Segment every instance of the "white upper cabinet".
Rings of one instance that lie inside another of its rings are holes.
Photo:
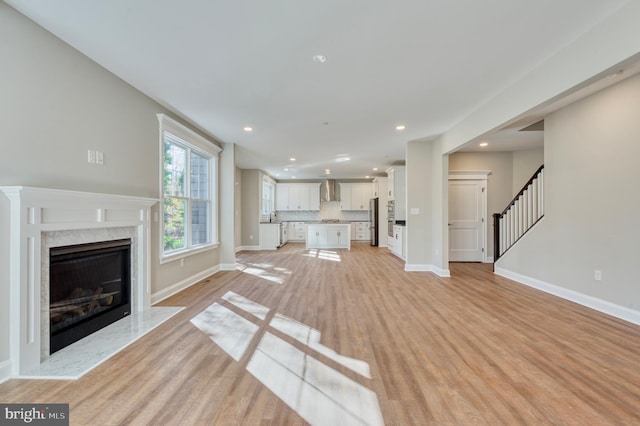
[[[386,170],[388,178],[387,182],[388,186],[388,196],[389,201],[394,201],[395,209],[395,220],[406,220],[406,190],[405,181],[406,171],[405,166],[395,166]]]
[[[389,201],[393,201],[395,196],[394,190],[395,172],[393,168],[391,168],[386,171],[388,179],[387,181],[388,185],[388,189],[387,187],[388,193],[388,199]]]
[[[340,210],[351,210],[352,200],[352,195],[351,184],[345,183],[340,183]]]
[[[309,193],[308,195],[309,201],[309,210],[315,211],[320,209],[320,184],[309,184],[308,189]]]
[[[340,183],[340,187],[341,191],[340,195],[341,201],[341,210],[364,211],[368,210],[369,206],[369,201],[373,195],[372,187],[371,183]]]
[[[276,203],[275,201],[277,211],[282,211],[289,210],[289,186],[285,184],[277,184],[276,187]]]
[[[373,180],[372,185],[372,189],[373,195],[372,193],[373,198],[381,197],[380,196],[380,183],[378,179],[377,178]]]
[[[320,210],[320,183],[315,183],[311,184],[307,183],[283,183],[276,185],[276,210],[283,211],[307,211]]]
[[[371,183],[364,183],[362,184],[354,184],[352,194],[352,206],[354,210],[369,210],[369,202],[373,195],[372,190]]]

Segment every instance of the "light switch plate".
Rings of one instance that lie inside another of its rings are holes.
[[[95,163],[99,165],[103,165],[104,163],[104,157],[103,152],[99,151],[95,151]]]

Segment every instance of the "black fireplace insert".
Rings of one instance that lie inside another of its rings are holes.
[[[50,248],[50,354],[59,350],[130,314],[131,306],[131,239],[125,239]]]

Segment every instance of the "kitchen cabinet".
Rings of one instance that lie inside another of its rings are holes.
[[[351,210],[352,202],[352,195],[351,184],[344,183],[340,183],[340,210]]]
[[[406,178],[406,173],[405,166],[395,166],[386,170],[387,176],[388,176],[387,181],[388,201],[394,201],[395,213],[395,220],[406,220],[406,186],[405,182]]]
[[[305,241],[305,222],[288,222],[288,235],[289,241]]]
[[[277,184],[276,187],[276,203],[275,201],[277,211],[284,211],[289,210],[289,186],[284,184]]]
[[[395,170],[392,168],[390,168],[386,170],[387,175],[388,189],[387,187],[388,195],[388,199],[389,201],[393,201],[395,196],[394,191],[395,174]]]
[[[351,224],[309,224],[306,231],[307,236],[306,241],[306,249],[330,249],[345,248],[350,249],[350,242]]]
[[[283,211],[320,211],[320,183],[309,184],[301,183],[280,183],[276,185],[276,210]]]
[[[385,201],[388,200],[388,177],[375,177],[372,183],[372,193],[373,191],[372,198],[384,198]]]
[[[341,210],[362,211],[367,211],[369,208],[369,201],[372,197],[372,187],[370,183],[340,183]]]
[[[259,223],[259,244],[260,250],[274,250],[278,248],[280,244],[280,223]]]
[[[393,225],[393,236],[390,237],[389,248],[393,254],[405,260],[406,255],[405,242],[405,234],[406,226]]]
[[[309,210],[314,211],[320,211],[320,184],[308,184],[308,188]]]
[[[351,233],[351,239],[354,241],[370,241],[369,222],[352,222],[351,225],[352,232]]]

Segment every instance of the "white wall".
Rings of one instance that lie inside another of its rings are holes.
[[[640,18],[640,2],[630,2],[606,20],[557,52],[550,52],[550,56],[546,61],[490,99],[483,105],[462,119],[437,138],[433,144],[434,154],[432,161],[414,165],[417,167],[434,167],[431,172],[432,188],[426,191],[422,187],[418,190],[432,198],[434,215],[432,219],[433,245],[430,253],[425,253],[423,259],[414,259],[415,263],[430,262],[442,269],[448,269],[447,244],[447,175],[440,172],[447,169],[446,156],[466,144],[519,119],[528,111],[552,101],[566,92],[575,88],[583,87],[596,80],[604,77],[620,63],[640,53],[640,26],[636,24]],[[409,229],[408,236],[408,244],[412,244],[412,239],[421,238]],[[438,218],[434,213],[442,213],[443,218]]]
[[[159,198],[159,128],[156,113],[163,113],[178,117],[26,18],[0,1],[0,153],[0,185],[19,185]],[[159,223],[154,220],[151,238],[151,294],[159,294],[169,288],[219,264],[219,250],[212,250],[187,258],[183,267],[178,261],[159,265]],[[0,322],[0,366],[6,358],[6,324],[7,298],[4,292],[8,286],[5,274],[0,273]],[[104,151],[104,167],[87,163],[87,149]],[[0,256],[6,257],[6,250],[0,247]],[[151,214],[160,214],[157,204]]]
[[[259,226],[262,180],[262,176],[259,170],[255,169],[242,169],[242,184],[241,196],[242,200],[242,215],[241,220],[243,224],[241,234],[241,246],[248,247],[259,246]]]
[[[432,169],[423,165],[432,163],[433,148],[431,142],[408,142],[406,152],[406,180],[407,202],[407,231],[405,235],[406,240],[406,269],[430,270],[433,266],[432,252],[430,243],[433,239],[431,222],[433,221],[431,177]],[[411,213],[412,209],[418,209],[418,214]]]
[[[487,203],[488,213],[486,225],[487,239],[487,252],[489,256],[493,257],[493,214],[502,212],[507,205],[543,163],[544,149],[537,149],[509,152],[460,152],[449,155],[449,170],[491,170],[487,183]]]
[[[9,330],[10,307],[8,302],[10,297],[9,286],[9,261],[10,249],[9,202],[6,197],[0,195],[0,326],[0,380],[11,373],[8,364],[3,371],[3,363],[8,362],[10,354],[9,352],[10,348],[9,343],[10,339]]]
[[[154,197],[158,196],[158,125],[156,114],[166,110],[92,61],[30,21],[4,3],[0,3],[0,55],[2,67],[0,82],[0,121],[2,154],[0,158],[0,184],[5,185],[18,184],[32,186]],[[104,167],[87,163],[87,149],[104,151]]]
[[[236,231],[235,226],[235,196],[236,192],[235,185],[235,174],[236,168],[235,164],[236,148],[234,143],[225,143],[224,148],[220,156],[220,170],[219,177],[220,181],[219,190],[219,223],[220,247],[219,262],[222,269],[229,270],[235,270],[235,235]]]
[[[449,266],[448,239],[448,184],[449,162],[448,155],[440,155],[443,149],[442,140],[431,143],[432,147],[431,170],[430,177],[431,181],[430,190],[433,202],[431,203],[432,217],[431,225],[433,241],[431,247],[433,269],[438,275],[446,277],[450,276]]]
[[[535,149],[518,151],[513,151],[513,175],[512,198],[518,193],[534,174],[540,166],[544,164],[544,148]]]
[[[242,242],[242,170],[236,166],[235,171],[235,183],[234,181],[235,191],[234,201],[235,207],[234,211],[235,221],[234,226],[235,230],[234,237],[234,247],[236,250],[241,246]]]
[[[640,74],[551,115],[545,121],[545,216],[541,223],[498,261],[496,267],[634,310],[640,310],[637,264],[640,240],[640,227],[637,222],[640,215],[640,199],[638,185],[640,174],[638,163],[640,156],[640,121],[637,116],[640,109]],[[602,281],[594,281],[594,269],[602,270]]]

